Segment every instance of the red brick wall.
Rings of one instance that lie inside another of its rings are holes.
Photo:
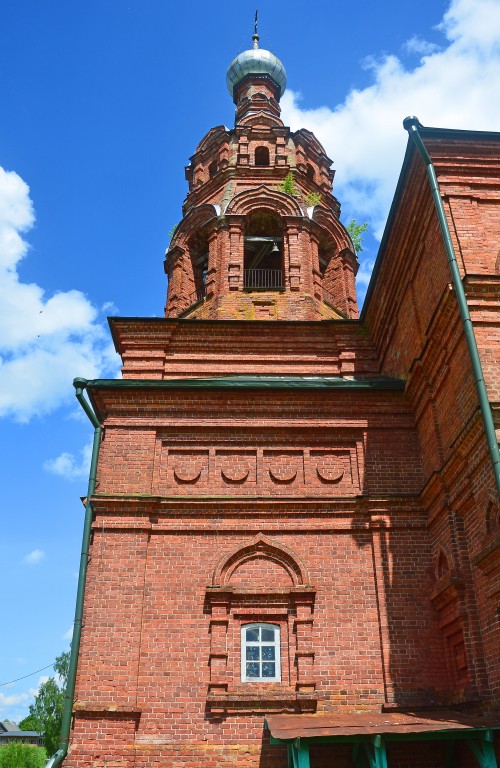
[[[429,540],[417,495],[423,480],[412,415],[402,393],[396,391],[176,390],[149,392],[95,391],[95,401],[108,418],[99,461],[98,490],[77,689],[77,718],[68,765],[85,765],[106,755],[126,754],[125,764],[157,760],[164,763],[259,765],[264,711],[350,711],[441,700],[450,686],[428,596],[432,578]],[[240,630],[242,623],[264,620],[281,626],[282,683],[254,688],[254,700],[247,701],[249,684],[240,683]],[[212,575],[222,555],[247,546],[259,533],[284,550],[284,566],[269,557],[267,548],[235,568],[228,582],[229,597],[210,592]],[[109,714],[102,715],[93,743],[87,744],[84,728],[102,712],[116,711],[127,726],[117,747],[115,730],[108,731]],[[295,598],[297,573],[306,573],[310,597]],[[283,750],[270,749],[269,764],[284,765]],[[288,552],[298,565],[288,572]],[[126,454],[134,458],[130,467],[119,459]]]
[[[421,499],[428,512],[434,565],[442,552],[447,556],[448,572],[437,578],[431,596],[440,632],[447,652],[447,662],[459,700],[494,702],[498,705],[500,628],[495,584],[500,574],[500,550],[494,546],[495,534],[487,531],[485,519],[489,505],[498,503],[467,346],[451,281],[450,273],[428,184],[420,158],[414,156],[409,165],[397,212],[392,222],[377,283],[365,317],[379,351],[383,372],[407,378],[406,393],[413,407],[422,454],[424,478]],[[497,400],[500,384],[498,314],[500,284],[496,251],[500,233],[499,154],[498,142],[483,142],[472,137],[468,140],[429,139],[427,143],[435,164],[458,262],[463,276],[490,399]]]
[[[165,379],[238,374],[355,376],[373,380],[382,375],[404,379],[407,389],[111,389],[91,387],[93,401],[106,427],[101,449],[72,738],[67,767],[102,766],[286,766],[285,749],[270,744],[263,726],[265,712],[344,712],[458,704],[482,709],[497,705],[500,688],[498,601],[498,504],[467,352],[441,239],[423,169],[418,161],[410,163],[374,290],[363,323],[236,323],[122,319],[112,323],[126,378]],[[490,147],[453,146],[450,141],[433,146],[470,300],[490,394],[498,393],[498,285],[494,254],[498,189],[491,181],[496,156]],[[269,684],[240,682],[240,635],[242,623],[272,622],[281,629],[282,682]],[[389,758],[393,766],[444,765],[443,749],[391,744]],[[318,186],[329,186],[310,134],[296,135],[298,169],[313,154]],[[198,147],[202,167],[216,147],[224,169],[230,160],[223,128]],[[312,767],[348,764],[345,749],[312,748]],[[459,747],[456,765],[472,764],[464,749]],[[202,186],[193,188],[193,201],[202,201]],[[308,297],[297,291],[306,318]],[[214,179],[204,189],[215,196]]]

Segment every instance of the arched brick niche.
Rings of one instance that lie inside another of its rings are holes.
[[[206,609],[210,617],[210,650],[209,657],[210,679],[207,697],[207,711],[211,717],[225,717],[233,713],[255,711],[265,705],[267,711],[315,711],[316,705],[314,666],[313,629],[315,589],[310,583],[306,566],[291,550],[280,542],[260,534],[252,540],[242,543],[222,556],[213,571],[210,583],[206,589]],[[241,670],[242,666],[242,627],[258,624],[278,627],[280,631],[281,651],[280,682],[242,682]]]
[[[319,273],[323,301],[342,310],[347,317],[354,318],[358,315],[357,300],[355,286],[355,278],[359,266],[357,258],[354,252],[350,237],[345,228],[338,219],[331,211],[321,206],[315,206],[311,213],[311,219],[317,226],[314,233],[314,242],[317,250],[315,260]]]
[[[238,547],[229,553],[225,553],[219,561],[213,573],[212,582],[212,587],[224,586],[228,584],[235,571],[249,560],[260,559],[270,563],[274,563],[284,570],[289,576],[292,586],[308,585],[309,577],[305,566],[295,554],[286,546],[260,534],[247,545]]]
[[[212,277],[215,270],[213,253],[210,259],[213,237],[213,232],[220,210],[216,205],[205,204],[190,210],[176,228],[166,255],[164,266],[168,279],[168,290],[166,308],[166,317],[177,317],[193,305],[210,297],[212,290]]]
[[[466,640],[467,630],[466,620],[467,612],[465,602],[465,582],[462,574],[455,568],[450,565],[451,557],[449,552],[443,547],[439,547],[434,560],[434,572],[435,582],[430,597],[431,602],[436,613],[436,617],[443,641],[451,696],[453,700],[461,696],[463,691],[471,686]]]
[[[487,503],[484,516],[484,530],[479,547],[473,554],[471,559],[474,565],[483,575],[486,586],[484,593],[488,602],[487,609],[491,616],[491,626],[498,626],[500,611],[498,607],[498,597],[500,590],[500,506],[495,498]]]

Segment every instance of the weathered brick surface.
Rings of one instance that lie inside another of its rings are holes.
[[[236,129],[214,128],[199,145],[187,173],[191,190],[167,259],[170,281],[167,319],[116,318],[110,323],[126,379],[157,381],[158,387],[119,388],[92,383],[88,391],[103,425],[75,707],[68,768],[116,766],[284,768],[287,756],[282,746],[271,746],[263,725],[266,712],[355,712],[458,705],[470,710],[498,710],[500,691],[498,596],[500,592],[500,512],[470,362],[440,233],[421,161],[410,152],[375,282],[361,321],[330,319],[356,315],[351,301],[355,268],[335,221],[339,206],[331,194],[330,163],[309,131],[292,134],[281,124],[274,88],[249,82],[239,97]],[[435,161],[469,302],[494,413],[500,428],[498,210],[498,140],[447,134],[426,138]],[[242,282],[245,217],[267,205],[283,219],[287,282],[283,294],[244,292]],[[256,621],[280,627],[281,682],[241,683],[241,626]],[[167,380],[235,376],[326,376],[370,380],[373,388],[184,387]],[[438,744],[390,744],[388,763],[396,768],[446,765],[446,750]],[[311,750],[312,767],[351,765],[350,747],[315,745]],[[192,266],[206,247],[209,254],[205,301],[189,309],[198,276]],[[318,269],[326,231],[342,264],[335,274]],[[327,212],[308,219],[301,212],[308,191],[321,191]],[[275,190],[291,168],[300,191],[295,199]],[[471,766],[472,756],[459,744],[454,760],[457,766]],[[257,148],[269,148],[270,166],[255,167]],[[336,297],[333,305],[324,302],[325,279]],[[227,218],[219,222],[213,204],[228,206]],[[385,376],[401,379],[405,386],[387,389]]]
[[[305,129],[293,133],[283,125],[273,88],[266,79],[257,78],[239,93],[235,127],[230,131],[221,126],[210,130],[198,147],[186,171],[189,191],[183,210],[184,216],[177,226],[166,255],[165,266],[169,281],[166,317],[176,317],[254,320],[315,320],[358,316],[355,281],[358,264],[349,235],[339,219],[339,204],[332,194],[331,161],[315,137]],[[247,270],[263,268],[269,256],[257,256],[254,262],[248,258],[248,236],[276,237],[272,291],[264,290],[269,284],[249,281]],[[283,187],[286,177],[293,178],[292,186]],[[258,151],[266,155],[264,163]]]
[[[487,521],[497,517],[498,503],[470,361],[446,257],[421,161],[414,156],[406,170],[405,182],[385,246],[384,258],[365,319],[380,353],[383,372],[407,377],[406,393],[413,406],[422,454],[424,481],[421,498],[429,516],[435,584],[431,596],[449,670],[459,699],[498,703],[500,628],[498,620],[498,586],[500,574],[500,551],[498,545],[498,526]],[[497,136],[485,142],[472,135],[468,137],[429,137],[427,143],[436,166],[454,246],[467,295],[487,388],[495,411],[499,388],[499,266],[497,253],[500,229],[499,145]]]
[[[164,379],[229,375],[314,375],[372,377],[379,374],[378,353],[365,327],[354,321],[320,322],[288,322],[285,327],[280,323],[208,320],[203,322],[157,318],[111,318],[111,325],[116,343],[123,360],[123,378]]]

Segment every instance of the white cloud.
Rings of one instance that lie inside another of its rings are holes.
[[[103,304],[101,308],[101,312],[111,315],[116,315],[120,312],[119,311],[118,307],[112,301],[108,301]]]
[[[372,84],[361,90],[351,89],[343,103],[311,109],[300,109],[300,94],[287,91],[282,100],[283,120],[295,130],[303,126],[315,132],[336,164],[335,191],[349,217],[353,216],[362,221],[368,220],[377,237],[381,236],[400,170],[407,138],[401,122],[408,115],[417,115],[424,125],[440,127],[485,130],[500,130],[500,99],[496,98],[496,85],[500,80],[500,4],[495,0],[452,0],[439,28],[445,37],[442,48],[423,57],[415,67],[408,69],[400,58],[394,55],[372,58],[369,63],[373,78]]]
[[[92,440],[81,449],[77,458],[74,454],[67,452],[61,453],[58,457],[46,461],[43,465],[44,469],[52,473],[63,477],[69,480],[84,479],[88,477],[92,450]]]
[[[106,371],[115,375],[118,364],[107,332],[98,320],[98,311],[80,291],[72,290],[47,296],[41,286],[21,281],[17,272],[18,264],[28,253],[29,247],[23,236],[33,225],[35,218],[27,184],[14,172],[9,172],[0,167],[0,416],[10,416],[19,421],[25,421],[52,411],[73,396],[72,380],[76,375],[94,378]]]
[[[6,695],[0,692],[0,710],[5,707],[14,706],[21,704],[26,704],[31,698],[30,693],[25,693]]]
[[[72,642],[71,641],[73,637],[74,626],[73,625],[63,634],[62,639],[65,640]]]
[[[432,54],[439,50],[439,46],[436,44],[428,41],[415,35],[405,42],[403,48],[406,53],[412,54],[423,55],[421,56]]]
[[[40,549],[35,549],[24,557],[22,563],[30,565],[35,565],[39,563],[45,559],[46,555],[44,551]]]
[[[27,716],[29,705],[33,703],[36,695],[38,694],[40,686],[50,678],[46,674],[38,677],[36,687],[31,686],[25,691],[8,695],[6,695],[0,692],[0,720],[8,719],[16,723],[18,723]]]

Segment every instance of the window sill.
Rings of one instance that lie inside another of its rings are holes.
[[[291,595],[295,596],[308,595],[315,595],[316,591],[315,587],[305,585],[301,585],[290,587],[281,587],[277,588],[272,586],[259,588],[242,588],[229,585],[223,586],[217,586],[207,585],[206,590],[208,597],[213,595],[219,597],[223,595],[233,596],[257,596],[280,595]]]
[[[225,690],[223,685],[219,686],[210,685],[207,697],[207,711],[215,718],[225,717],[231,714],[247,714],[267,712],[280,712],[307,713],[316,712],[317,698],[313,683],[309,692],[298,691],[291,687],[278,683],[264,684],[260,683],[245,683],[231,687],[231,690]]]
[[[118,715],[136,717],[142,713],[142,708],[131,706],[127,704],[124,705],[82,701],[75,701],[73,707],[73,713],[76,714],[84,713],[89,714],[98,714],[102,716],[111,716]]]

